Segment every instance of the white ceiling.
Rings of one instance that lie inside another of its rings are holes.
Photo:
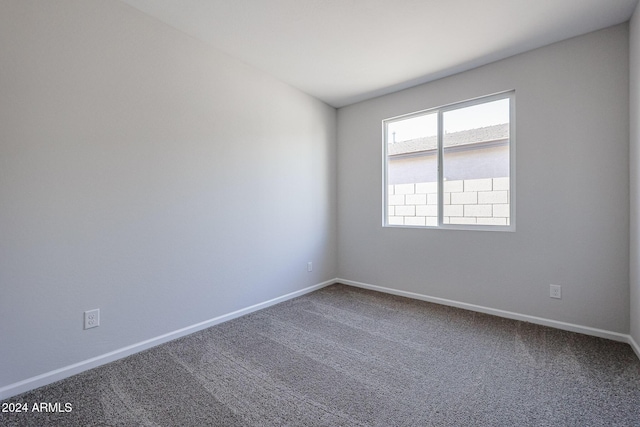
[[[198,39],[336,107],[343,106],[466,70],[558,41],[627,21],[639,0],[121,0],[132,6]]]

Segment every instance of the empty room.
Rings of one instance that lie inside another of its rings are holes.
[[[413,0],[0,0],[0,426],[640,426],[640,11],[637,0],[458,0],[445,2]]]

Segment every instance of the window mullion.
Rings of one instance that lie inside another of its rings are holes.
[[[437,197],[438,207],[438,227],[442,227],[443,223],[444,192],[443,171],[443,138],[442,134],[443,124],[443,118],[442,111],[438,109],[437,124],[437,151],[438,173]]]

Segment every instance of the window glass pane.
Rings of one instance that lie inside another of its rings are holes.
[[[443,169],[444,193],[443,224],[510,225],[509,137],[509,98],[443,112]]]
[[[438,192],[437,183],[438,176],[437,113],[429,113],[387,123],[387,183],[388,187],[387,200],[388,225],[429,226],[437,226],[438,206],[437,196]]]

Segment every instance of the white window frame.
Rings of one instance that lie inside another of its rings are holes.
[[[501,231],[514,232],[516,228],[516,149],[515,114],[515,91],[511,90],[468,100],[388,118],[382,121],[383,162],[383,216],[382,226],[392,228],[444,229],[454,230]],[[443,119],[443,114],[449,111],[499,100],[509,99],[510,118],[509,123],[509,187],[510,195],[509,206],[510,212],[509,225],[449,224],[443,224],[444,203],[443,160],[444,155],[442,139]],[[389,123],[433,113],[437,113],[438,129],[437,141],[438,189],[438,218],[437,225],[400,225],[388,223],[388,152],[387,129]]]

